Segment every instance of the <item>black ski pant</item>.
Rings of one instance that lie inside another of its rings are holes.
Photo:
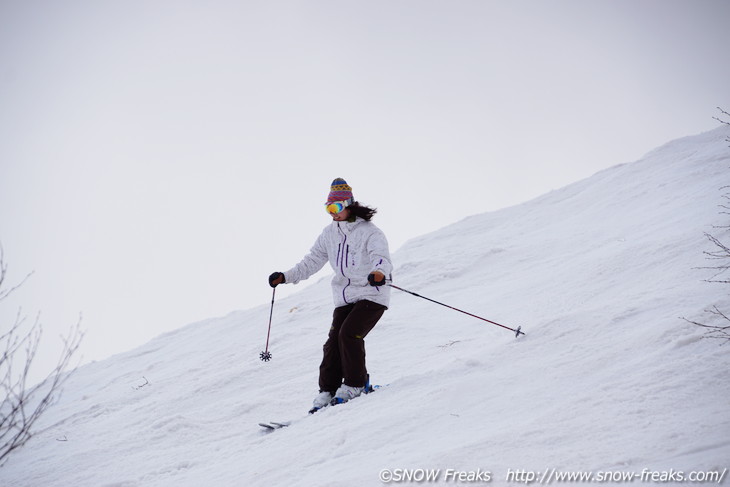
[[[366,367],[364,339],[380,319],[387,308],[380,304],[365,299],[356,303],[336,308],[333,314],[333,319],[327,340],[323,347],[323,359],[320,367],[319,386],[321,391],[330,391],[333,395],[342,383],[354,387],[365,387],[368,375]]]

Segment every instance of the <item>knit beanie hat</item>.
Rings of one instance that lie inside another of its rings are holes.
[[[352,189],[343,178],[337,178],[332,182],[330,192],[328,196],[327,203],[346,201],[350,205],[354,200]]]

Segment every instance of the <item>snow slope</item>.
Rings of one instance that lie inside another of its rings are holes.
[[[271,340],[272,362],[261,362],[270,304],[190,325],[159,337],[140,348],[79,368],[68,382],[60,402],[43,417],[39,433],[0,470],[1,486],[376,486],[382,469],[441,469],[437,484],[448,484],[444,469],[474,472],[471,483],[481,483],[487,471],[493,485],[517,484],[516,470],[614,472],[722,470],[730,466],[730,385],[727,380],[730,348],[703,337],[702,331],[679,317],[714,322],[703,310],[715,305],[730,311],[729,287],[702,281],[710,276],[703,251],[712,250],[704,231],[728,240],[728,231],[711,227],[728,221],[719,211],[721,186],[730,184],[729,129],[720,129],[670,142],[635,162],[615,167],[521,205],[472,217],[409,242],[394,254],[397,285],[513,327],[522,325],[527,335],[518,339],[510,332],[394,289],[391,308],[368,338],[368,364],[375,382],[390,385],[374,394],[311,416],[305,415],[317,390],[317,369],[331,314],[328,277],[275,305]],[[295,420],[291,427],[266,435],[256,423],[271,420]],[[312,242],[300,242],[303,254]]]

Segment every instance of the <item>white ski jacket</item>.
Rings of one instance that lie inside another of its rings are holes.
[[[354,222],[344,221],[340,222],[334,221],[324,229],[307,255],[295,266],[284,273],[286,283],[295,284],[310,277],[318,271],[329,261],[335,273],[331,282],[334,302],[336,307],[344,306],[362,300],[369,300],[389,307],[390,286],[371,286],[368,281],[368,275],[376,270],[382,272],[387,279],[392,279],[392,269],[387,240],[383,232],[372,223],[358,217]]]

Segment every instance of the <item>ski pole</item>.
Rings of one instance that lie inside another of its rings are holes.
[[[521,331],[521,325],[516,329],[503,325],[487,319],[462,310],[423,296],[416,293],[399,287],[392,284],[386,284],[389,286],[399,290],[432,302],[460,312],[495,325],[496,325],[514,332],[516,337],[519,337],[519,335],[525,335],[525,333]]]
[[[269,341],[272,321],[273,311],[275,296],[275,286],[273,289],[270,314],[265,351],[260,352],[260,360],[267,362],[271,360],[272,356],[268,349],[269,347]]]

